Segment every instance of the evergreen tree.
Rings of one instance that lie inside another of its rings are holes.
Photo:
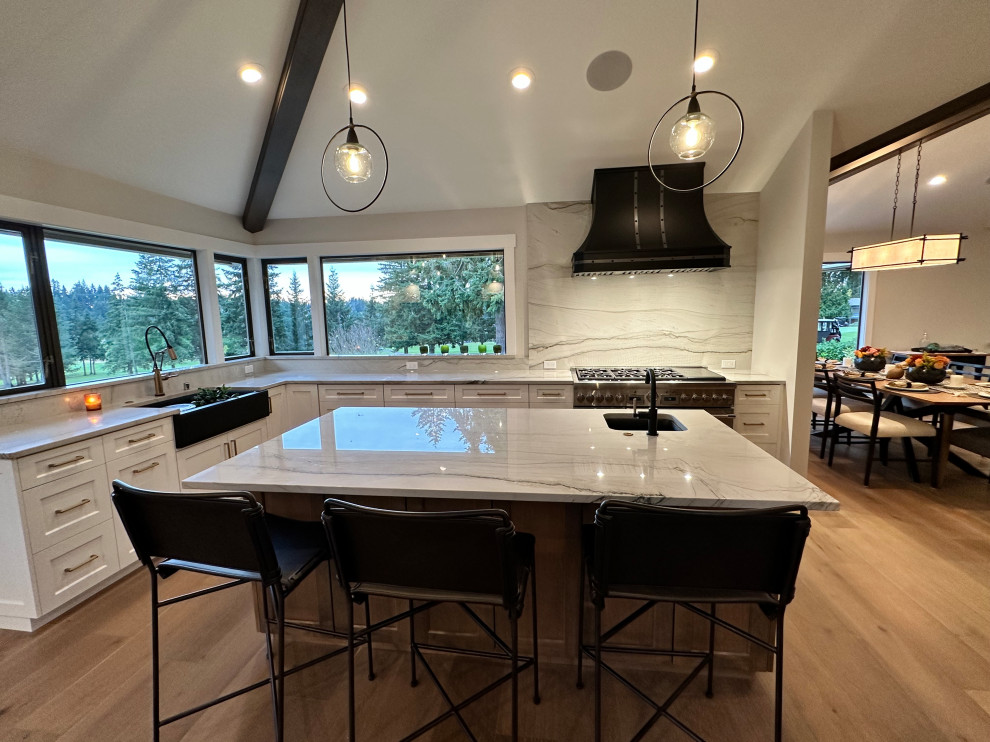
[[[218,262],[216,266],[217,286],[220,312],[221,328],[225,358],[250,354],[247,320],[247,307],[243,273],[240,265]]]
[[[342,354],[354,351],[347,333],[356,321],[350,304],[346,298],[340,286],[339,277],[335,269],[330,266],[326,282],[324,303],[329,352],[333,354]]]

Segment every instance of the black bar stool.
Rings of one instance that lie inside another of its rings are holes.
[[[578,688],[583,687],[582,662],[584,653],[595,660],[595,741],[602,740],[601,675],[603,669],[654,709],[654,713],[633,739],[639,741],[656,722],[665,717],[694,740],[704,740],[670,712],[669,708],[702,670],[707,668],[707,696],[712,697],[715,626],[724,628],[776,655],[775,716],[775,740],[781,740],[784,608],[793,600],[797,572],[811,523],[805,507],[798,505],[763,509],[703,510],[665,507],[605,500],[597,510],[594,525],[584,529],[579,615]],[[659,603],[672,603],[710,621],[708,651],[641,649],[606,642]],[[664,701],[658,703],[602,659],[603,652],[612,652],[698,658],[698,664]],[[755,603],[769,619],[776,619],[776,640],[773,645],[715,615],[717,604]],[[641,606],[603,633],[600,619],[608,598],[624,598],[644,601]],[[595,644],[583,644],[583,605],[586,573],[590,578],[591,599],[595,608]],[[708,610],[697,607],[695,603],[707,604]]]
[[[266,514],[254,497],[245,492],[190,494],[142,490],[114,480],[112,499],[137,555],[150,572],[152,613],[152,671],[153,739],[158,742],[161,727],[268,684],[271,688],[275,737],[280,742],[284,735],[284,677],[347,651],[346,645],[287,670],[284,666],[284,632],[286,626],[346,639],[346,633],[285,621],[284,600],[304,578],[330,557],[325,534],[319,522],[305,522]],[[258,583],[262,589],[269,677],[161,720],[159,697],[159,643],[158,614],[159,608],[246,583]],[[181,569],[229,579],[224,583],[163,600],[158,598],[158,578],[166,579]],[[277,669],[272,647],[272,623],[277,631]],[[371,646],[369,641],[369,674],[373,676]],[[269,598],[275,616],[270,615]]]
[[[507,681],[512,681],[511,740],[518,740],[518,673],[532,666],[534,673],[534,704],[539,702],[535,560],[533,535],[517,532],[505,511],[493,509],[446,512],[399,512],[360,506],[332,498],[325,501],[323,517],[338,578],[348,599],[349,669],[349,699],[348,718],[351,742],[356,740],[353,648],[357,639],[408,618],[410,627],[411,685],[417,686],[416,665],[420,662],[450,708],[403,739],[415,739],[453,715],[469,739],[475,739],[460,711]],[[463,650],[416,641],[414,616],[444,602],[456,602],[493,642],[498,651]],[[510,671],[463,701],[455,702],[440,682],[422,650],[464,654],[511,661]],[[410,609],[373,624],[361,633],[354,630],[353,604],[367,601],[370,595],[408,600]],[[479,617],[469,604],[500,606],[507,612],[512,630],[509,645]],[[527,582],[531,590],[533,631],[533,657],[518,656],[518,620],[523,611]]]

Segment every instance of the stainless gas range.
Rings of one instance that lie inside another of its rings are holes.
[[[735,385],[722,376],[703,367],[656,367],[653,369],[657,382],[657,407],[666,410],[681,408],[702,409],[732,426]],[[649,407],[650,389],[646,379],[646,367],[598,367],[594,368],[573,368],[575,408],[624,408]]]

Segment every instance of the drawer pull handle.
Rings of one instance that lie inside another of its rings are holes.
[[[69,507],[57,509],[53,512],[57,515],[60,515],[71,511],[84,506],[90,503],[92,499],[85,498],[78,503]]]
[[[764,393],[744,393],[744,396],[749,397],[757,397],[766,398],[768,394]]]
[[[90,563],[98,559],[99,555],[93,553],[90,557],[81,563],[73,567],[67,567],[63,569],[63,572],[67,574],[78,570]]]
[[[546,397],[559,398],[563,396],[561,393],[541,393],[537,396],[542,397]]]
[[[745,426],[764,426],[765,424],[764,422],[752,423],[747,422],[743,422],[744,427]]]
[[[362,391],[350,392],[341,391],[337,391],[335,396],[364,396],[366,392]]]
[[[433,396],[433,391],[419,392],[410,392],[408,391],[403,393],[405,397],[406,396]]]
[[[54,469],[70,465],[85,460],[86,456],[82,455],[78,455],[72,459],[60,462],[48,464],[48,469]]]
[[[133,469],[131,474],[138,474],[146,472],[151,470],[159,466],[160,462],[156,461],[145,467],[138,469]]]
[[[155,438],[157,434],[155,432],[151,432],[146,435],[139,438],[133,439],[128,439],[128,444],[132,445],[141,442]]]
[[[479,391],[476,395],[480,397],[483,396],[507,396],[507,391],[493,392],[485,392]]]

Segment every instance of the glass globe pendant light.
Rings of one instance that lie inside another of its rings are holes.
[[[355,124],[353,118],[353,100],[351,92],[354,88],[351,81],[346,1],[342,5],[346,62],[347,66],[349,123],[333,134],[324,151],[322,161],[322,183],[326,196],[337,208],[350,213],[360,212],[370,207],[379,197],[384,189],[388,174],[388,152],[383,141],[374,129],[361,124]],[[359,141],[357,129],[363,129],[375,137],[381,146],[384,156],[382,183],[374,197],[366,204],[358,208],[348,208],[338,203],[331,195],[327,185],[328,157],[333,147],[332,166],[342,180],[349,184],[360,184],[369,180],[375,172],[374,164],[371,152]],[[335,140],[346,131],[346,136],[344,142],[334,147]]]
[[[715,90],[696,91],[696,73],[693,66],[691,93],[677,100],[667,109],[657,122],[649,142],[648,151],[648,162],[651,173],[660,185],[669,190],[679,192],[688,192],[705,188],[723,175],[734,162],[742,145],[744,130],[744,121],[742,112],[736,101],[726,94]],[[717,128],[714,119],[702,112],[698,98],[703,95],[719,96],[728,100],[736,110],[740,127],[739,140],[729,161],[714,177],[696,187],[683,189],[673,187],[664,182],[655,169],[652,157],[654,142],[665,120],[672,111],[683,103],[687,101],[687,111],[671,128],[668,143],[671,150],[679,159],[691,161],[705,156],[715,142]],[[697,38],[700,0],[696,0],[695,13],[693,59],[697,59]]]

